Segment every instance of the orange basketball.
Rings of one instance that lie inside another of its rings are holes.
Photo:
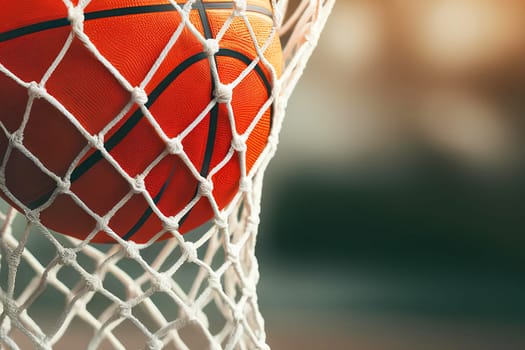
[[[282,63],[281,47],[277,35],[272,36],[273,11],[269,0],[248,0],[245,10],[248,26],[243,16],[232,16],[235,6],[234,2],[219,0],[196,0],[188,9],[191,26],[181,24],[183,16],[168,0],[94,0],[84,9],[83,30],[88,41],[72,33],[73,18],[62,0],[17,0],[4,3],[0,12],[0,62],[10,74],[0,74],[0,120],[4,127],[0,132],[0,155],[5,168],[5,192],[1,196],[20,210],[38,213],[41,222],[53,230],[82,239],[96,231],[95,242],[114,242],[97,224],[97,218],[105,218],[111,230],[126,240],[145,242],[163,230],[162,217],[174,217],[190,204],[197,201],[178,221],[179,232],[185,233],[209,221],[214,214],[210,200],[205,196],[199,197],[199,184],[195,171],[204,178],[211,176],[213,185],[212,195],[220,210],[229,203],[238,191],[241,174],[241,156],[245,155],[246,171],[250,170],[265,147],[272,123],[272,107],[267,102],[271,96],[274,78],[280,75]],[[216,65],[220,84],[234,84],[230,99],[214,99],[218,88],[212,74]],[[233,131],[247,136],[245,152],[234,152],[231,157]],[[32,104],[27,104],[35,90],[27,87],[32,81],[44,88],[53,99],[35,97]],[[258,54],[252,38],[250,26],[260,46],[271,40],[264,52],[264,59],[252,64]],[[171,40],[179,35],[163,60],[157,60]],[[136,91],[145,91],[148,102],[137,97]],[[145,192],[128,180],[137,178]],[[206,40],[204,44],[195,34],[197,30]],[[231,23],[225,31],[221,27],[231,19]],[[30,156],[22,151],[20,145],[29,150]],[[229,106],[233,112],[233,124],[230,119]],[[93,46],[100,56],[93,54]]]

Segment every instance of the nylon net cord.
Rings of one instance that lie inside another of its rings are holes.
[[[230,17],[214,39],[206,39],[189,20],[188,14],[194,1],[180,4],[169,1],[183,19],[157,60],[139,86],[132,86],[100,52],[83,30],[84,10],[91,1],[80,1],[77,5],[65,0],[71,32],[63,47],[40,81],[24,81],[0,62],[0,73],[26,89],[29,97],[21,126],[14,133],[1,123],[0,130],[10,141],[0,167],[0,187],[10,200],[26,211],[23,216],[4,203],[1,214],[0,246],[2,279],[0,287],[0,344],[3,349],[26,349],[29,345],[38,350],[68,348],[62,341],[77,326],[88,336],[86,344],[75,343],[75,348],[108,349],[268,349],[263,318],[258,306],[256,289],[259,274],[255,251],[264,170],[275,153],[287,102],[312,52],[333,5],[333,0],[304,0],[292,5],[286,0],[272,1],[275,28],[266,42],[258,43],[246,13],[246,1],[236,0]],[[183,28],[188,28],[203,45],[203,51],[212,57],[229,25],[237,16],[243,19],[255,44],[257,56],[232,84],[222,85],[214,60],[210,59],[212,77],[216,87],[215,96],[194,121],[175,138],[168,137],[145,105],[148,98],[144,89],[180,36]],[[71,190],[70,178],[73,165],[63,178],[47,168],[24,144],[24,127],[28,123],[32,106],[36,99],[44,99],[62,113],[89,143],[75,161],[80,160],[90,148],[95,148],[130,185],[131,191],[106,216],[100,217]],[[122,111],[96,135],[91,135],[56,98],[46,91],[46,84],[72,45],[73,40],[79,40],[130,94],[131,98]],[[104,146],[105,134],[136,104],[164,142],[167,148],[140,176],[130,177]],[[285,66],[280,78],[273,73],[273,92],[244,134],[237,134],[231,102],[232,89],[260,63],[273,69],[263,54],[275,34],[282,37]],[[160,211],[144,186],[144,178],[164,157],[174,154],[181,158],[200,184],[198,194],[176,217],[167,217]],[[216,103],[225,103],[228,108],[232,134],[232,144],[225,158],[203,178],[183,150],[182,141],[205,117]],[[45,174],[56,181],[57,188],[46,203],[36,209],[29,209],[13,195],[6,186],[5,170],[10,154],[15,150],[23,154]],[[142,195],[165,228],[145,244],[125,240],[113,232],[109,224],[112,215],[135,194]],[[39,220],[40,213],[59,195],[68,195],[99,224],[88,237],[83,241],[51,232]],[[213,194],[212,177],[233,157],[240,157],[241,171],[239,190],[231,204],[220,210]],[[250,171],[246,171],[246,140],[267,108],[274,108],[274,120],[267,146]],[[178,222],[201,197],[207,197],[216,216],[205,230],[185,235],[177,234]],[[118,242],[112,245],[90,244],[91,240],[102,229]],[[40,304],[53,302],[56,306],[51,315],[44,315]],[[174,238],[158,242],[154,241],[167,232],[172,232]],[[122,332],[133,332],[133,344]]]

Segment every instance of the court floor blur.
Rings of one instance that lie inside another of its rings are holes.
[[[521,350],[525,348],[525,335],[522,327],[456,322],[442,322],[420,319],[379,318],[355,315],[353,319],[342,322],[336,322],[312,315],[303,317],[309,317],[311,324],[307,326],[299,326],[294,322],[285,322],[286,316],[273,322],[273,317],[280,317],[274,314],[269,320],[267,317],[269,339],[269,343],[274,350],[404,350]]]
[[[269,343],[274,350],[399,350],[471,350],[525,350],[525,321],[523,317],[524,304],[520,297],[524,289],[520,282],[504,276],[498,279],[489,273],[476,275],[467,270],[445,273],[430,269],[427,273],[418,269],[401,272],[395,268],[367,269],[343,269],[335,264],[316,267],[307,263],[300,267],[283,264],[281,268],[264,267],[263,261],[262,277],[259,290],[261,308],[265,317]]]
[[[380,318],[363,315],[355,315],[350,319],[340,320],[327,315],[305,314],[298,310],[283,315],[276,312],[267,313],[266,319],[268,343],[273,350],[414,350],[519,350],[525,349],[525,335],[522,328],[488,324],[438,322],[419,319]],[[85,349],[89,341],[90,334],[78,327],[69,330],[63,338],[53,349],[58,350]],[[143,349],[144,341],[135,331],[122,329],[126,336],[127,350]],[[22,350],[34,349],[34,345],[19,335],[14,337]],[[202,340],[195,337],[188,342],[196,350],[206,350],[207,346]],[[98,349],[109,350],[114,348],[107,343],[103,343]],[[165,350],[177,350],[166,345]],[[186,339],[191,338],[192,334],[186,334]]]

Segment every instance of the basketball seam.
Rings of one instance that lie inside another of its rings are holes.
[[[177,10],[170,4],[140,6],[103,10],[85,13],[85,21],[122,16],[173,11]],[[199,53],[185,60],[171,71],[151,93],[144,107],[149,108],[182,72],[195,63],[200,61],[207,57],[204,53]],[[217,103],[210,112],[210,118],[206,146],[200,172],[201,176],[206,177],[209,171],[214,151],[219,113],[219,107]],[[37,32],[69,25],[69,20],[65,18],[33,24],[0,34],[0,43],[12,39]],[[229,9],[234,7],[233,2],[205,3],[201,0],[197,0],[191,7],[198,11],[202,26],[205,39],[213,38],[213,34],[210,26],[207,9]],[[122,141],[144,116],[139,107],[109,139],[104,145],[105,149],[109,152]],[[69,180],[73,183],[77,180],[103,158],[101,151],[96,149],[90,156],[74,169]],[[131,238],[147,221],[153,212],[149,206],[136,223],[122,238],[127,239]],[[220,49],[219,56],[230,56],[248,65],[252,62],[249,58],[238,52],[226,49]],[[35,209],[49,200],[53,193],[54,189],[28,205],[29,209]],[[161,200],[165,191],[173,177],[173,170],[153,200],[156,205]],[[269,95],[271,90],[271,86],[260,66],[256,65],[255,70],[263,82]],[[265,8],[253,5],[247,5],[247,11],[257,12],[272,17],[272,12]],[[215,81],[211,80],[212,100],[215,87]],[[180,221],[181,226],[191,212],[191,209]],[[197,186],[192,201],[198,194],[198,184]],[[212,59],[217,63],[215,54]]]
[[[236,51],[228,49],[220,49],[216,55],[219,56],[231,57],[236,59],[242,62],[248,66],[251,62],[250,58]],[[257,64],[254,69],[261,79],[266,89],[269,98],[271,94],[271,85],[260,66]],[[178,222],[179,226],[182,226],[187,219],[191,213],[193,208],[191,208]],[[152,213],[152,209],[148,207],[144,214],[149,213],[149,214],[145,219],[142,224],[143,225],[147,220]],[[270,131],[272,126],[273,120],[273,109],[270,109]],[[132,234],[129,234],[129,232],[122,238],[129,240],[133,235],[140,227]],[[163,194],[159,193],[155,198],[158,198],[158,201],[154,203],[157,204],[161,199]],[[198,192],[198,185],[197,188],[190,202],[197,196]],[[201,168],[201,175],[204,176],[202,173],[203,171]],[[205,162],[203,159],[203,169]],[[169,181],[166,185],[166,188],[169,183]],[[211,161],[211,154],[210,156],[210,163]],[[208,144],[210,139],[208,138]],[[144,217],[144,215],[140,218]]]
[[[85,13],[85,21],[131,15],[178,11],[170,4],[159,4],[155,5],[138,6],[104,10]],[[67,17],[37,23],[0,33],[0,43],[20,37],[51,29],[69,26],[70,22]],[[203,3],[204,9],[233,9],[233,2],[219,2],[217,3]],[[246,8],[247,12],[251,12],[258,13],[273,18],[272,12],[264,7],[248,4]],[[184,6],[186,3],[179,3],[180,6]]]
[[[152,214],[153,210],[148,206],[146,210],[135,224],[123,237],[121,238],[125,240],[129,240],[146,222]],[[156,205],[161,200],[164,193],[174,176],[175,175],[176,165],[174,165],[168,177],[161,188],[158,194],[153,198],[153,201]]]
[[[206,58],[206,53],[199,53],[192,56],[173,69],[157,86],[149,96],[146,106],[148,108],[152,106],[160,96],[173,82],[181,73],[192,65]],[[104,145],[105,149],[109,152],[125,138],[128,133],[133,129],[144,116],[140,107],[132,115],[112,136]],[[104,157],[98,149],[75,169],[70,178],[71,184],[77,180],[99,161]],[[221,48],[216,55],[218,56],[235,58],[248,66],[252,61],[249,57],[237,51]],[[152,214],[152,210],[148,207],[135,225],[123,237],[125,240],[131,238],[142,226]],[[258,63],[254,68],[255,71],[262,81],[269,97],[271,94],[271,84]],[[42,205],[52,196],[54,189],[27,206],[31,209],[35,209]],[[161,200],[165,190],[171,181],[172,177],[169,177],[155,197],[153,202],[156,204]],[[182,225],[187,218],[191,211],[180,220],[179,225]],[[273,120],[273,110],[271,110],[270,119]]]
[[[207,177],[211,163],[213,153],[215,146],[216,135],[219,111],[218,103],[216,103],[210,112],[210,117],[208,131],[208,135],[203,160],[199,174],[203,177]],[[213,38],[213,36],[209,20],[206,9],[202,0],[198,0],[192,5],[197,8],[205,37],[207,39]],[[184,223],[192,212],[193,208],[191,208],[180,220],[179,225],[183,225]],[[211,94],[210,99],[214,98],[215,83],[214,79],[211,79]],[[199,186],[197,182],[191,201],[197,197],[199,190]],[[209,72],[210,70],[210,76],[213,76],[213,72],[210,64]],[[217,61],[214,54],[213,59],[216,66],[217,66]]]
[[[148,108],[152,106],[152,105],[169,86],[182,72],[193,64],[207,57],[204,53],[199,53],[185,60],[171,71],[152,92],[148,97],[148,102],[144,105]],[[109,152],[124,139],[127,135],[140,121],[145,116],[139,107],[110,138],[104,143],[104,148]],[[101,151],[98,150],[93,153],[79,165],[74,170],[71,175],[70,180],[72,183],[76,181],[94,165],[103,158]],[[34,209],[46,202],[52,194],[53,190],[51,192],[43,196],[39,199],[27,205],[30,209]]]

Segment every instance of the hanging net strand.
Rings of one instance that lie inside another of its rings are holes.
[[[287,101],[304,69],[333,6],[335,0],[252,0],[128,1],[120,8],[113,8],[115,2],[99,0],[30,1],[20,0],[0,12],[0,185],[3,201],[0,213],[0,348],[5,349],[64,349],[73,347],[89,349],[189,349],[268,350],[264,320],[259,308],[256,287],[260,278],[255,254],[264,171],[276,150]],[[148,38],[148,27],[163,39]],[[139,58],[135,45],[146,52]],[[8,27],[14,17],[19,25]],[[233,44],[242,39],[241,49]],[[137,27],[130,34],[129,23]],[[97,86],[96,93],[85,86]],[[162,118],[167,108],[170,118]],[[23,40],[34,35],[33,42]]]

